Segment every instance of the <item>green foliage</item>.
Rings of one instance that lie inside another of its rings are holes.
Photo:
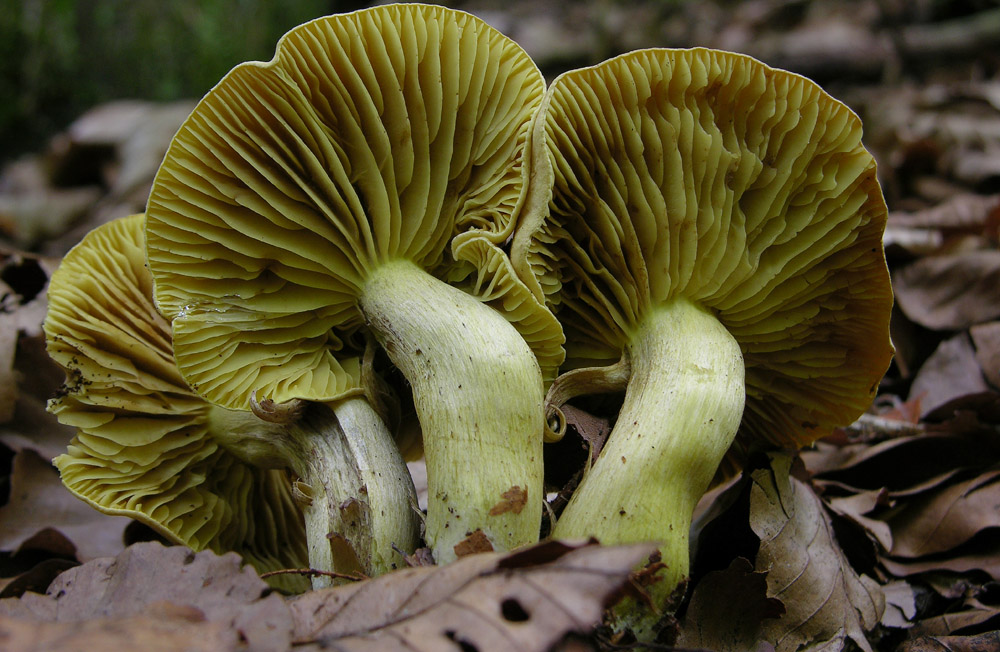
[[[269,60],[281,35],[299,23],[327,14],[354,10],[369,3],[348,0],[43,0],[0,0],[0,161],[9,159],[24,151],[39,148],[40,141],[95,104],[114,98],[165,100],[201,96],[231,68],[244,60]]]

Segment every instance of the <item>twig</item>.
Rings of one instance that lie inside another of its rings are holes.
[[[343,579],[351,581],[362,581],[370,578],[362,573],[358,572],[347,574],[308,568],[302,568],[300,569],[283,569],[271,571],[260,574],[262,580],[273,576],[293,574],[308,576],[321,576],[330,577],[336,579]]]
[[[842,429],[851,441],[870,442],[924,434],[926,430],[925,425],[868,414],[863,414],[858,420]]]

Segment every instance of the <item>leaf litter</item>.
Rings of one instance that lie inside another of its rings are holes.
[[[152,649],[279,650],[369,650],[373,649],[454,650],[456,645],[485,652],[511,650],[547,650],[570,633],[590,631],[599,621],[606,605],[626,584],[634,566],[656,549],[653,544],[614,547],[545,543],[516,553],[471,555],[447,566],[407,569],[369,580],[285,598],[274,592],[234,553],[219,555],[151,542],[133,545],[115,557],[97,559],[62,573],[43,595],[28,592],[20,598],[0,600],[0,640],[66,649],[123,649],[119,646],[152,645]]]

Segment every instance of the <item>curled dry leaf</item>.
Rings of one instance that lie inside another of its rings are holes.
[[[780,619],[763,621],[763,637],[774,643],[778,652],[791,652],[806,646],[821,646],[841,650],[849,639],[866,651],[872,650],[864,633],[879,623],[884,607],[884,597],[877,582],[865,576],[859,576],[850,566],[834,536],[832,525],[819,499],[808,485],[790,475],[792,458],[785,454],[771,454],[771,468],[753,471],[750,501],[750,525],[761,540],[755,570],[767,572],[768,596],[780,599],[788,611]]]
[[[295,640],[300,644],[315,643],[320,647],[296,648],[305,650],[326,647],[344,651],[388,649],[401,649],[438,650],[475,649],[481,652],[516,650],[547,650],[571,631],[589,631],[599,622],[607,601],[623,587],[633,567],[651,554],[656,546],[649,544],[615,547],[588,545],[573,547],[554,541],[508,555],[488,554],[468,556],[444,567],[404,569],[366,582],[307,593],[289,601],[295,620]]]
[[[245,642],[250,650],[280,650],[288,648],[291,625],[290,615],[280,596],[270,593],[269,587],[234,552],[219,556],[210,551],[195,553],[184,547],[167,547],[152,542],[133,545],[117,556],[97,559],[63,573],[49,587],[45,595],[28,593],[19,599],[0,600],[0,615],[34,622],[39,642],[63,635],[66,623],[73,623],[99,638],[105,633],[121,630],[132,635],[133,629],[160,618],[163,603],[169,603],[171,612],[184,618],[198,611],[197,620],[205,620],[218,626],[210,628],[195,627],[188,632],[193,649],[216,649],[200,647],[200,636],[223,629]],[[114,649],[109,645],[96,645],[87,649]],[[79,626],[85,621],[98,621],[93,625]]]

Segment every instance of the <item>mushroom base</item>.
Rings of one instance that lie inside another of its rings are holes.
[[[419,538],[419,520],[415,490],[405,463],[386,427],[365,398],[350,397],[327,405],[308,404],[299,419],[288,424],[263,421],[251,413],[213,408],[209,421],[217,440],[244,461],[261,468],[287,468],[299,476],[293,487],[302,505],[305,522],[309,563],[312,569],[346,575],[356,574],[376,576],[403,565],[401,552],[410,553],[416,548]],[[313,589],[337,583],[329,576],[313,577]]]
[[[385,263],[372,271],[363,289],[360,304],[367,321],[382,347],[412,386],[414,404],[423,433],[429,492],[425,537],[438,563],[447,563],[457,557],[455,546],[479,530],[496,550],[505,550],[538,541],[542,508],[543,383],[537,359],[518,332],[500,314],[472,296],[437,279],[406,260]]]
[[[689,567],[689,530],[694,507],[704,493],[739,427],[745,400],[744,363],[739,345],[714,315],[685,299],[677,299],[650,312],[633,332],[625,351],[631,370],[624,402],[613,430],[598,460],[585,476],[554,528],[553,538],[595,537],[607,545],[659,540],[663,567],[649,591],[657,605],[663,606],[677,585],[686,577]],[[639,631],[652,625],[648,617],[631,617],[639,611],[620,612],[622,624]]]

